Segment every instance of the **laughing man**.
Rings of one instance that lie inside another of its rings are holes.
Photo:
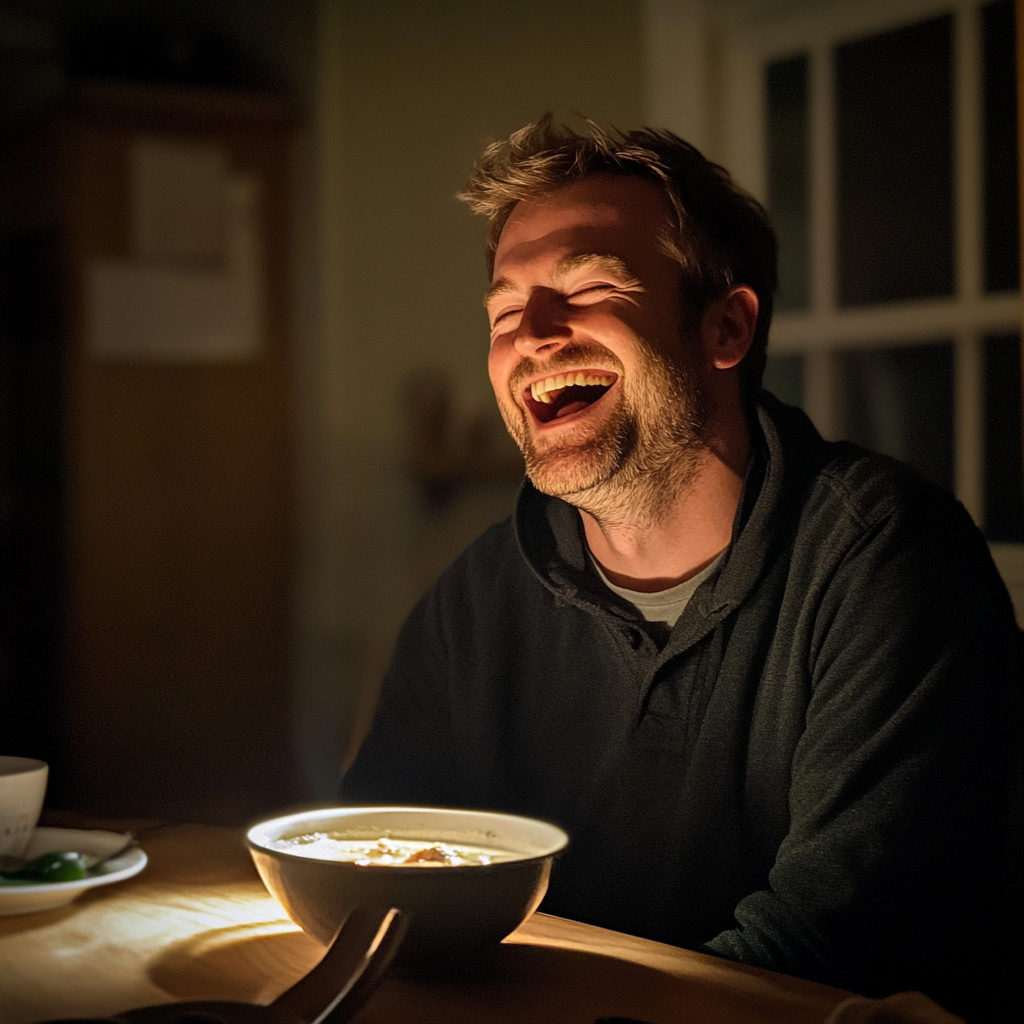
[[[999,939],[1016,632],[1011,606],[982,538],[960,505],[900,464],[845,443],[825,443],[805,416],[760,389],[777,270],[775,238],[763,209],[690,146],[667,132],[572,132],[544,119],[485,151],[462,198],[489,221],[489,373],[504,421],[525,456],[527,474],[513,516],[474,542],[416,606],[401,634],[372,731],[342,787],[345,799],[504,809],[556,821],[573,837],[543,906],[546,911],[874,995],[919,988],[956,1011],[980,1007]]]

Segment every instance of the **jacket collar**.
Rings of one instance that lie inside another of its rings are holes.
[[[764,391],[756,411],[756,423],[751,424],[751,453],[733,529],[733,539],[721,569],[700,587],[674,630],[668,647],[675,651],[688,647],[744,601],[762,575],[776,541],[795,524],[808,485],[827,459],[827,445],[801,410],[783,404]],[[589,564],[580,516],[575,508],[560,499],[544,495],[524,479],[512,521],[520,551],[534,575],[560,600],[596,614],[630,622],[641,621],[635,607],[605,588]]]

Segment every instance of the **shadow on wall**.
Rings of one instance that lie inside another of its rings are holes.
[[[347,564],[354,580],[368,580],[357,593],[368,607],[380,613],[367,615],[364,627],[311,635],[301,644],[298,674],[303,683],[294,712],[294,741],[299,771],[311,799],[332,799],[341,774],[350,765],[371,725],[380,685],[389,663],[397,624],[380,611],[393,594],[382,600],[379,588],[400,585],[406,600],[413,603],[475,537],[510,514],[523,478],[523,458],[508,434],[492,397],[476,403],[459,394],[453,376],[437,366],[409,373],[400,388],[403,431],[397,454],[384,444],[373,447],[364,444],[346,454],[347,472],[334,481],[341,491],[333,526],[347,547]],[[363,563],[356,563],[349,537],[359,537]],[[359,480],[359,490],[345,489],[346,478]]]
[[[523,457],[507,432],[493,402],[483,409],[467,410],[459,408],[454,381],[444,369],[433,368],[410,373],[402,389],[407,469],[420,490],[424,506],[429,511],[440,512],[449,507],[460,492],[480,485],[518,483],[524,475]]]

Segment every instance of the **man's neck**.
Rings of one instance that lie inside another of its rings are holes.
[[[587,542],[591,552],[609,579],[618,586],[641,592],[653,593],[670,588],[694,576],[713,561],[730,544],[736,511],[741,497],[748,450],[745,430],[742,438],[735,438],[727,451],[705,450],[693,467],[688,479],[668,501],[662,501],[654,512],[637,501],[631,515],[610,517],[580,509]]]

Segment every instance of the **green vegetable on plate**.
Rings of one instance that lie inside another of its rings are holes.
[[[18,885],[54,882],[63,882],[80,880],[86,877],[85,859],[80,852],[59,851],[44,854],[29,861],[16,870],[10,871],[0,871],[0,886],[13,884]]]

